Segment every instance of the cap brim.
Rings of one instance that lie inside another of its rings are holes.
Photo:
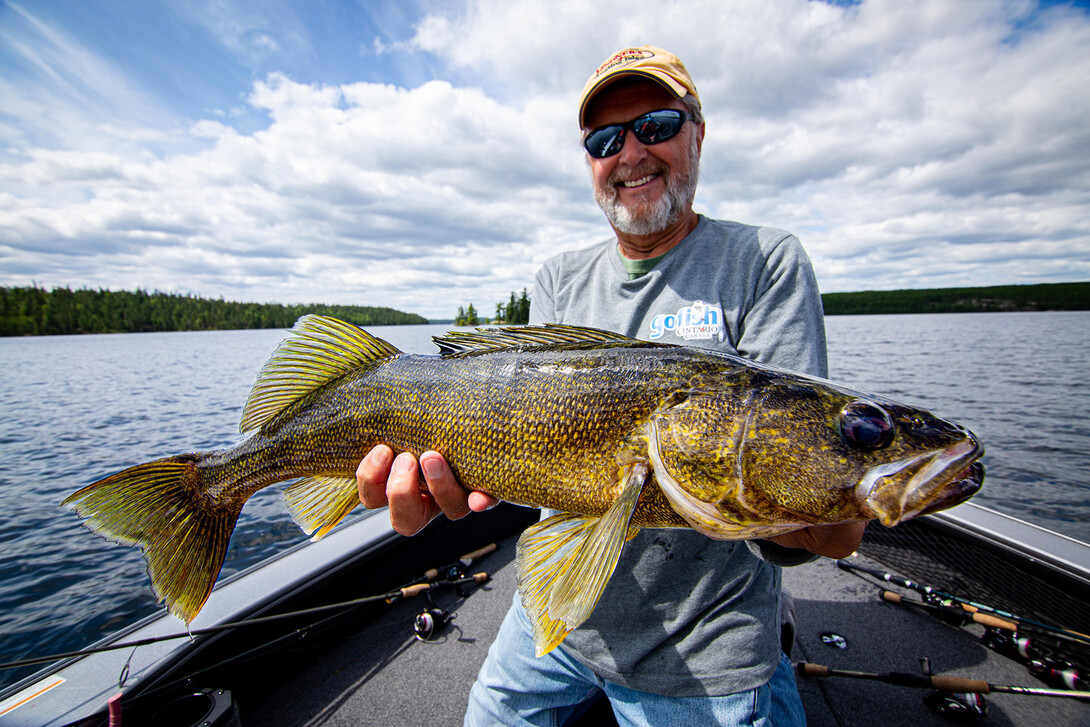
[[[579,110],[579,121],[581,129],[585,127],[585,116],[587,108],[592,100],[603,90],[608,86],[617,81],[627,77],[644,77],[659,83],[676,98],[683,98],[689,91],[675,80],[668,74],[654,70],[642,70],[622,70],[603,76],[589,89],[585,92]]]

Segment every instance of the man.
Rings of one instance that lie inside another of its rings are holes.
[[[678,58],[659,48],[646,46],[619,51],[594,73],[583,90],[579,116],[595,196],[616,236],[604,244],[551,258],[538,274],[531,303],[531,323],[552,322],[596,326],[640,338],[703,346],[822,376],[827,372],[821,302],[810,264],[796,237],[782,231],[707,219],[692,210],[705,127],[695,84]],[[818,554],[841,558],[855,549],[862,538],[863,523],[804,529],[755,543],[714,541],[692,530],[644,530],[625,546],[612,579],[591,617],[550,654],[535,659],[529,623],[517,596],[471,692],[466,724],[560,724],[603,690],[622,724],[802,724],[804,719],[789,663],[779,649],[780,564],[799,564]],[[377,446],[358,469],[361,499],[368,508],[389,504],[392,524],[401,534],[414,534],[440,511],[455,519],[495,504],[491,497],[461,490],[440,454],[425,452],[418,461],[430,493],[419,493],[417,462],[405,452],[394,459],[388,447]]]

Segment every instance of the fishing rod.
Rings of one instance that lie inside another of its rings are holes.
[[[1014,632],[1018,630],[1018,624],[986,613],[965,611],[959,608],[953,608],[933,603],[911,599],[895,592],[883,589],[878,595],[882,600],[887,602],[926,610],[940,619],[960,626],[972,622],[991,628],[1001,629]]]
[[[900,686],[915,688],[934,689],[944,692],[967,694],[1009,693],[1033,696],[1042,696],[1090,700],[1090,691],[1080,691],[1004,685],[998,685],[982,680],[956,676],[939,676],[901,672],[874,673],[834,669],[826,666],[802,662],[798,662],[795,667],[799,675],[809,677],[842,677],[866,680],[873,680]]]
[[[447,578],[460,578],[468,574],[466,570],[477,560],[497,550],[499,545],[492,543],[462,556],[458,560],[438,568],[430,568],[420,580],[425,581],[433,581],[445,573]]]
[[[4,670],[116,650],[144,646],[175,639],[183,639],[245,627],[264,624],[301,616],[310,615],[338,609],[345,609],[364,604],[382,601],[392,604],[406,598],[411,598],[436,588],[488,582],[490,576],[483,572],[452,581],[444,581],[428,583],[419,583],[401,588],[382,594],[280,614],[221,624],[214,626],[189,630],[185,633],[180,633],[147,638],[73,651],[53,654],[4,663],[0,663],[0,670]]]
[[[976,612],[981,611],[1028,626],[1045,630],[1057,636],[1078,642],[1085,645],[1090,645],[1090,635],[1039,621],[986,605],[925,585],[878,570],[850,563],[843,559],[835,561],[840,568],[869,574],[883,580],[915,591],[926,597],[955,602],[966,612]]]
[[[287,619],[383,601],[390,604],[444,587],[456,587],[487,582],[491,577],[485,572],[437,581],[438,569],[431,569],[425,573],[425,579],[420,579],[400,588],[382,594],[285,613],[220,624],[204,628],[188,630],[184,633],[171,634],[46,655],[8,662],[0,663],[0,671],[122,649],[139,647],[170,640],[188,638],[251,626],[260,625]],[[455,564],[466,565],[495,550],[497,546],[493,544],[461,557]],[[434,570],[436,575],[427,578]],[[452,566],[443,566],[448,570]]]
[[[1090,684],[1090,678],[1084,668],[1059,657],[1060,649],[1053,643],[1043,643],[1020,634],[1017,623],[982,613],[965,611],[960,608],[911,599],[897,593],[882,589],[879,594],[881,599],[887,602],[922,609],[944,622],[960,627],[972,622],[986,627],[980,638],[983,644],[991,650],[1022,663],[1032,675],[1050,685],[1068,689],[1080,689]]]

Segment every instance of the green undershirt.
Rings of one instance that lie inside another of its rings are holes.
[[[652,258],[635,260],[625,257],[617,247],[618,256],[627,272],[629,280],[633,280],[641,277],[651,271],[660,260],[664,257],[666,253]]]

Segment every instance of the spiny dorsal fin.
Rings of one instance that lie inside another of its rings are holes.
[[[595,328],[554,324],[547,324],[540,326],[527,326],[492,328],[479,328],[473,331],[450,331],[444,335],[433,337],[433,341],[439,348],[442,355],[449,356],[510,348],[527,348],[573,344],[631,342],[636,340],[623,335]]]
[[[252,389],[243,411],[240,428],[243,433],[262,427],[288,406],[327,383],[364,364],[401,354],[397,348],[351,324],[333,318],[316,315],[307,315],[298,320],[291,332],[291,336],[283,341],[263,367]]]

